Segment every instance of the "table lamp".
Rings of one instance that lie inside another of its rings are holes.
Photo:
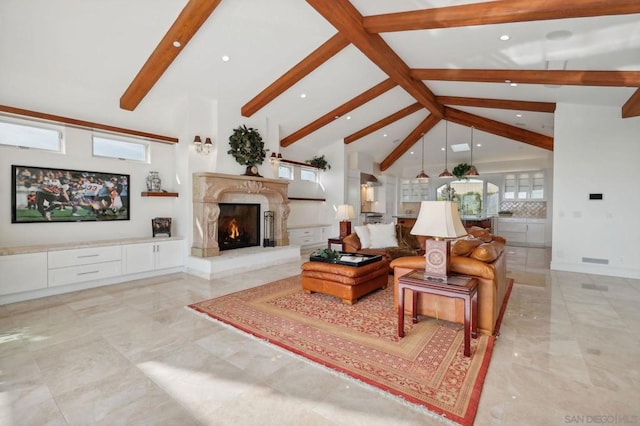
[[[448,279],[450,264],[450,239],[468,234],[459,217],[457,203],[449,201],[422,201],[416,222],[410,234],[432,237],[425,241],[425,279],[444,281]]]
[[[350,219],[354,219],[355,215],[353,206],[349,205],[338,205],[335,218],[340,221],[340,237],[341,239],[351,234],[351,224]]]

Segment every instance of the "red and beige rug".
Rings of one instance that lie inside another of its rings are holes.
[[[473,424],[483,383],[488,368],[495,337],[480,335],[478,339],[472,339],[471,357],[463,357],[463,336],[462,325],[422,317],[418,324],[411,324],[410,318],[405,317],[405,338],[397,338],[397,317],[393,304],[393,280],[390,276],[390,285],[361,299],[353,305],[345,305],[339,299],[319,294],[305,295],[301,288],[301,276],[295,276],[253,288],[190,305],[190,308],[322,365],[346,374],[464,425]]]

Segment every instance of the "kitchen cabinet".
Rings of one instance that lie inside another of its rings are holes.
[[[545,242],[546,219],[536,218],[498,218],[496,234],[506,238],[508,245],[516,245],[538,247],[544,246]]]
[[[428,182],[421,181],[416,179],[417,180],[403,180],[401,183],[401,202],[419,202],[424,200],[428,200],[429,190],[429,186]]]
[[[123,274],[131,274],[176,267],[183,265],[183,241],[159,241],[159,242],[122,245],[123,270]]]
[[[28,291],[42,289],[47,287],[47,254],[42,252],[37,253],[17,254],[16,255],[0,256],[0,275],[2,278],[0,281],[0,295],[3,295]]]
[[[503,194],[503,200],[544,200],[544,172],[526,172],[528,173],[506,174],[505,176]]]

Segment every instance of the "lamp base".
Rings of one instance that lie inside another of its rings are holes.
[[[339,237],[342,239],[351,234],[351,222],[349,221],[341,221],[339,225],[340,232]]]
[[[425,278],[438,281],[445,281],[449,278],[450,260],[450,240],[439,240],[430,238],[425,241]]]

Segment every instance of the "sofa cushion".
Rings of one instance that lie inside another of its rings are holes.
[[[451,251],[453,255],[463,256],[467,256],[477,247],[483,243],[482,239],[472,238],[470,239],[464,238],[455,241],[452,246]]]
[[[398,242],[396,238],[396,233],[395,226],[392,222],[388,224],[368,224],[367,227],[368,227],[371,239],[371,248],[398,247]]]
[[[490,263],[497,259],[503,251],[504,247],[504,243],[497,241],[493,241],[489,243],[484,243],[480,245],[472,251],[469,257],[479,260],[486,263]]]
[[[396,235],[399,247],[404,247],[417,250],[421,250],[421,246],[418,238],[410,233],[411,229],[400,224],[396,224]]]
[[[470,235],[481,240],[486,243],[491,242],[493,238],[493,237],[489,231],[483,228],[475,227],[471,227],[468,231],[469,235]]]
[[[367,225],[363,225],[365,226],[355,226],[354,229],[357,236],[360,241],[360,244],[361,248],[366,249],[371,248],[371,239],[369,229]]]

